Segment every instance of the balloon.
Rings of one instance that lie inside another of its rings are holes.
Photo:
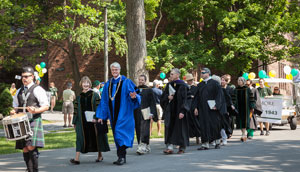
[[[41,62],[40,64],[41,68],[45,68],[46,67],[46,63],[45,62]]]
[[[251,80],[255,79],[256,75],[254,72],[250,72],[252,73],[249,73],[248,78]]]
[[[168,79],[164,79],[163,82],[165,84],[167,84],[169,82]]]
[[[264,84],[266,87],[270,87],[266,81]]]
[[[286,74],[286,79],[292,80],[293,78],[292,74],[288,74],[287,76]]]
[[[255,86],[260,87],[260,84],[258,83],[255,84],[257,85]]]
[[[248,75],[250,74],[246,73],[243,73],[242,77],[246,80],[248,80]]]
[[[259,73],[259,78],[266,78],[266,72],[264,70],[260,70]]]
[[[40,72],[39,73],[39,77],[43,77],[44,75],[44,73]]]
[[[203,80],[203,78],[200,78],[199,82],[202,82]]]
[[[47,73],[47,69],[45,68],[43,68],[42,71],[42,73],[45,73],[43,74]]]
[[[276,75],[276,71],[274,70],[270,70],[269,72],[269,76],[272,78],[274,78]]]
[[[186,76],[183,76],[183,80],[186,80]]]
[[[166,77],[166,74],[162,72],[160,74],[160,78],[163,79]]]
[[[284,69],[284,73],[288,75],[289,74],[291,73],[291,67],[289,66],[285,66]]]
[[[299,71],[298,69],[292,69],[291,72],[292,76],[294,77],[294,76],[298,75]]]
[[[38,63],[35,67],[35,69],[39,72],[41,69],[41,67]]]

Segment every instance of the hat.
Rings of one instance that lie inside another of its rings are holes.
[[[96,80],[93,82],[93,87],[95,87],[99,85],[100,85],[100,81]]]
[[[194,79],[193,75],[189,73],[189,74],[186,75],[186,81],[193,80],[194,80]]]
[[[22,73],[29,73],[34,74],[34,71],[32,67],[28,66],[22,68]]]

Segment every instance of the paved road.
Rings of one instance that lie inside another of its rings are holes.
[[[90,153],[81,155],[81,165],[75,166],[70,164],[69,159],[74,157],[75,153],[75,148],[60,149],[54,150],[41,151],[40,162],[40,172],[65,172],[70,171],[74,172],[87,171],[120,171],[124,172],[141,171],[145,172],[168,171],[194,171],[217,172],[225,171],[232,172],[255,172],[259,171],[268,172],[296,172],[300,171],[300,129],[292,131],[287,127],[277,127],[272,131],[270,136],[258,136],[259,132],[255,132],[255,139],[242,144],[239,140],[241,132],[236,130],[232,139],[229,140],[229,144],[218,150],[213,149],[205,151],[197,151],[197,145],[195,145],[195,139],[191,139],[191,146],[187,148],[186,153],[181,155],[174,154],[172,155],[164,155],[162,152],[164,148],[163,140],[159,139],[151,140],[152,153],[141,156],[135,154],[136,144],[133,149],[128,149],[127,164],[122,166],[116,166],[111,163],[116,159],[116,153],[115,146],[111,145],[111,151],[104,153],[104,161],[100,163],[95,163],[96,153]],[[6,155],[0,155],[0,172],[17,172],[26,170],[21,153]]]

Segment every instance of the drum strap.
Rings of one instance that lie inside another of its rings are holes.
[[[22,94],[22,97],[24,101],[23,108],[24,106],[23,111],[25,114],[26,112],[26,108],[27,100],[30,95],[30,92],[25,95],[24,91]]]

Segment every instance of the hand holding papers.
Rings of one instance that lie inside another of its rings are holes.
[[[215,100],[209,100],[207,101],[209,106],[211,110],[216,110],[215,105],[216,107],[216,103]]]
[[[142,112],[142,113],[144,120],[146,120],[151,119],[149,118],[153,116],[152,115],[150,111],[150,107],[146,108],[145,108],[141,110]]]
[[[176,91],[170,84],[169,87],[169,95],[175,95]]]
[[[88,122],[92,122],[93,120],[94,114],[95,116],[95,112],[91,111],[85,111],[85,115],[87,123]]]

